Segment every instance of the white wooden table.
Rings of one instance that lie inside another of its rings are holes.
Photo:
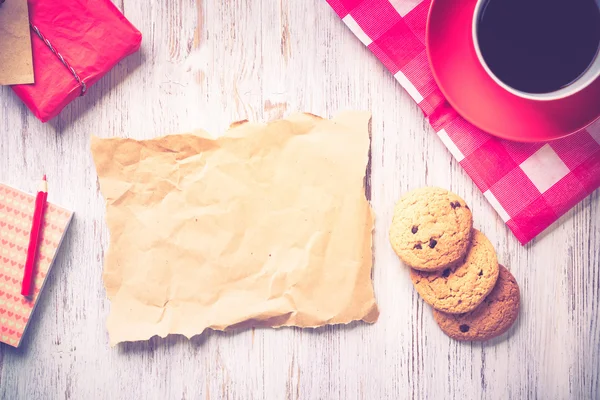
[[[390,74],[348,30],[323,0],[161,0],[156,2],[121,0],[117,5],[144,35],[141,52],[128,58],[53,121],[41,125],[8,88],[0,89],[0,181],[32,191],[44,171],[50,178],[50,200],[73,209],[77,213],[21,349],[0,345],[0,399],[336,399],[456,398],[461,399],[600,399],[600,192],[594,193],[528,246],[521,246],[430,128],[417,107]],[[299,109],[328,117],[343,109],[370,109],[374,113],[370,199],[376,214],[374,284],[382,315],[376,324],[316,329],[247,330],[233,333],[208,332],[190,341],[178,336],[109,348],[105,324],[109,308],[100,274],[108,240],[103,206],[89,149],[90,134],[144,138],[201,127],[217,133],[237,119],[268,120]],[[497,247],[499,259],[513,271],[522,290],[522,312],[516,325],[503,337],[484,344],[453,342],[437,328],[430,310],[412,288],[406,267],[401,266],[388,244],[387,234],[394,204],[401,192],[424,185],[440,185],[465,197],[474,212],[476,224]]]

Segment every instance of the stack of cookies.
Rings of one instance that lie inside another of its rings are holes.
[[[407,193],[397,202],[390,231],[390,239],[393,249],[404,263],[411,267],[410,276],[417,291],[424,300],[434,308],[434,318],[442,330],[449,336],[458,340],[487,340],[506,332],[517,318],[520,304],[519,288],[514,277],[504,266],[498,264],[496,253],[491,243],[484,234],[473,228],[473,219],[471,211],[462,198],[442,188],[424,187]]]

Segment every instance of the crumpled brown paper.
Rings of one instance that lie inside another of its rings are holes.
[[[10,0],[0,4],[0,85],[27,84],[34,82],[34,78],[32,58],[32,53],[27,0]]]
[[[329,120],[306,114],[299,114],[266,124],[244,123],[233,127],[218,139],[212,139],[204,132],[174,135],[141,141],[120,138],[102,139],[93,137],[91,146],[102,193],[106,201],[110,244],[105,260],[104,280],[111,307],[107,323],[111,344],[179,333],[191,338],[208,328],[221,329],[252,326],[288,326],[311,327],[362,320],[371,323],[379,316],[371,282],[373,214],[365,195],[363,182],[370,144],[368,131],[369,113],[348,112]]]

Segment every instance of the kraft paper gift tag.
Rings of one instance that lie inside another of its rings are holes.
[[[254,326],[278,327],[283,326],[315,327],[330,324],[344,324],[357,320],[373,323],[379,317],[371,279],[373,214],[365,195],[364,180],[370,144],[368,129],[370,113],[348,112],[329,120],[306,114],[299,114],[266,124],[252,123],[237,124],[216,140],[203,132],[174,135],[141,141],[120,138],[100,139],[93,136],[91,148],[107,209],[106,216],[111,240],[104,264],[104,280],[111,307],[107,323],[111,344],[177,333],[190,337],[210,328],[218,330]]]
[[[29,84],[34,82],[31,41],[28,11],[27,0],[7,0],[0,4],[0,85]]]

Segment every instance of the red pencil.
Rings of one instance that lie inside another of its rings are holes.
[[[21,294],[24,296],[30,296],[32,291],[32,284],[39,243],[40,231],[46,207],[47,199],[47,184],[46,175],[44,175],[43,180],[40,186],[36,199],[35,207],[30,236],[28,251],[22,284]]]

